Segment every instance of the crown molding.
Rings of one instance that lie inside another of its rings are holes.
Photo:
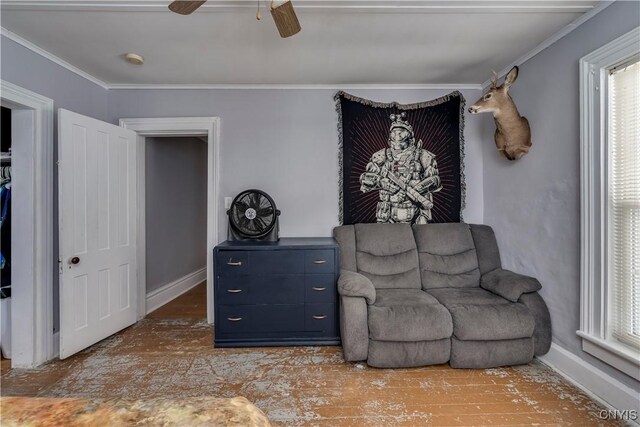
[[[109,88],[108,84],[88,73],[56,56],[36,45],[12,32],[0,26],[1,35],[36,53],[62,67],[76,74],[105,89]]]
[[[601,1],[594,7],[548,38],[531,50],[498,72],[498,78],[501,78],[507,74],[514,66],[522,64],[535,56],[558,41],[601,12],[606,8],[615,2],[615,0],[609,1]],[[491,84],[491,79],[488,79],[481,84],[483,89],[489,87]]]
[[[533,12],[540,13],[585,12],[593,8],[592,2],[579,0],[552,1],[540,0],[527,1],[517,0],[495,0],[491,1],[481,0],[295,0],[295,8],[310,11],[340,10],[345,11],[385,13],[400,13],[404,12],[421,13],[489,13],[493,12],[510,13],[524,13]],[[12,0],[2,2],[2,8],[9,10],[56,10],[79,11],[164,11],[167,7],[167,1],[149,0],[104,0],[100,1],[80,0]],[[210,12],[231,11],[240,9],[256,7],[256,0],[208,0],[206,4],[200,7],[199,12]]]
[[[115,84],[109,85],[109,89],[114,90],[195,90],[236,90],[240,89],[257,90],[271,90],[275,89],[284,90],[342,90],[346,89],[357,90],[379,90],[383,89],[404,90],[423,90],[427,89],[432,90],[482,90],[481,84],[461,83],[463,84],[356,84],[344,85],[322,84],[201,84]]]

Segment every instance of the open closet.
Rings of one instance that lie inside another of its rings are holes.
[[[1,303],[0,314],[0,325],[1,329],[0,344],[2,351],[2,358],[11,359],[11,286],[12,282],[11,271],[11,199],[12,195],[11,184],[11,110],[1,106],[0,124],[1,128],[1,157],[0,180],[0,235],[1,239],[0,248],[0,299]]]

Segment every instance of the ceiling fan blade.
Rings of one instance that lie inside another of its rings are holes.
[[[206,0],[202,1],[196,1],[176,0],[171,3],[168,7],[172,12],[183,15],[188,15],[192,13],[196,10],[206,2]]]
[[[301,30],[301,27],[291,1],[289,0],[276,7],[271,7],[271,13],[281,37],[286,38],[296,34]]]

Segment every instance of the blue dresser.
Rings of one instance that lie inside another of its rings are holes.
[[[276,242],[223,242],[214,249],[215,284],[214,288],[215,322],[214,342],[216,347],[236,347],[302,345],[336,345],[340,343],[337,305],[338,301],[336,285],[339,272],[338,245],[333,238],[283,238]]]

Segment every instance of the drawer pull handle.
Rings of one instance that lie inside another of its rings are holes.
[[[242,319],[242,317],[228,317],[227,320],[234,322],[241,321]]]
[[[316,264],[324,264],[328,261],[324,260],[314,260],[313,263]]]
[[[241,260],[236,262],[232,261],[232,258],[229,258],[229,262],[228,260],[227,265],[232,266],[241,266],[242,264]]]
[[[238,293],[242,292],[242,289],[228,289],[227,292],[230,293]]]
[[[324,291],[327,289],[324,287],[312,287],[312,290],[317,291]]]
[[[324,315],[314,315],[313,318],[317,320],[321,320],[326,318],[328,316]]]

